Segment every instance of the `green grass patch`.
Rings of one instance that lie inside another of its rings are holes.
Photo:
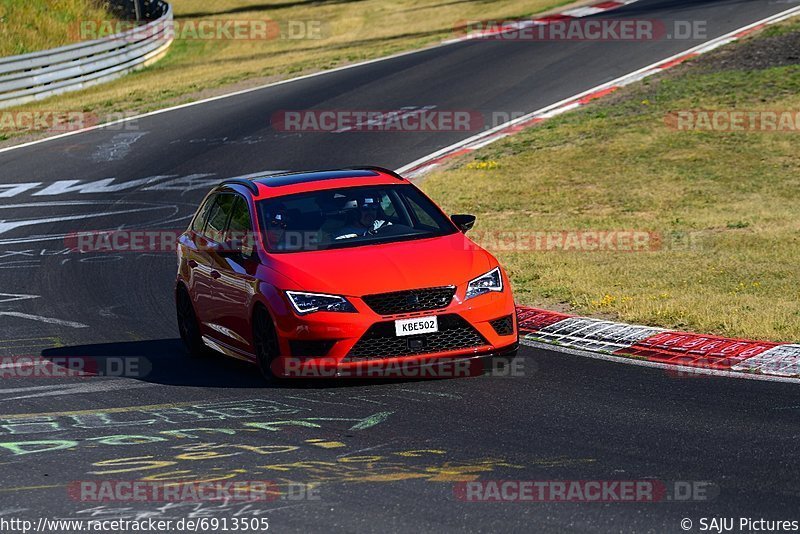
[[[800,195],[800,132],[788,133],[679,131],[667,126],[666,115],[681,110],[800,110],[800,65],[741,70],[734,68],[714,71],[719,56],[712,54],[669,74],[630,87],[584,109],[557,118],[485,148],[451,168],[428,176],[421,186],[452,213],[474,213],[479,216],[475,233],[503,231],[524,233],[583,230],[640,230],[654,232],[663,238],[662,248],[647,252],[623,252],[495,250],[510,272],[517,300],[525,304],[633,322],[730,336],[800,342],[800,220],[796,214]],[[755,39],[719,52],[732,61],[760,42]],[[784,28],[769,35],[792,37]]]
[[[111,16],[98,0],[0,0],[0,57],[23,54],[69,44],[78,40],[80,36],[79,23],[86,20],[108,20]]]

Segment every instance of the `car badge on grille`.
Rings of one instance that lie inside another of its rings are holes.
[[[419,296],[416,294],[409,294],[406,298],[406,302],[408,305],[415,306],[419,304]]]

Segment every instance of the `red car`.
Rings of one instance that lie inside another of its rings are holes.
[[[516,354],[518,340],[515,308],[508,277],[495,258],[463,235],[475,224],[474,215],[447,215],[413,184],[392,171],[372,166],[347,169],[296,173],[224,181],[205,197],[186,232],[179,237],[176,297],[180,335],[191,353],[199,354],[211,348],[230,356],[256,363],[264,377],[345,376],[368,370],[371,377],[448,361],[464,362],[478,357]]]

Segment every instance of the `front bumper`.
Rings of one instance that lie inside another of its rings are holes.
[[[276,318],[281,355],[273,364],[274,375],[285,377],[341,377],[350,376],[419,377],[425,369],[434,369],[432,376],[474,376],[480,364],[471,361],[515,351],[518,343],[518,333],[513,297],[510,291],[491,293],[465,301],[457,294],[445,309],[394,315],[378,315],[360,299],[350,299],[359,313],[340,313],[320,312],[304,316],[289,314]],[[458,320],[467,325],[474,333],[466,347],[460,347],[458,341],[424,347],[425,336],[408,336],[408,343],[423,341],[423,346],[398,350],[407,339],[385,337],[385,344],[379,339],[370,339],[365,352],[364,338],[366,334],[374,335],[375,326],[388,327],[395,319],[434,316],[442,318],[442,322]],[[491,323],[507,317],[511,318],[512,330],[499,333]]]
[[[389,379],[421,379],[460,378],[480,376],[491,374],[497,366],[497,361],[502,361],[504,369],[517,355],[519,344],[516,340],[510,345],[484,353],[455,356],[431,355],[342,363],[323,358],[299,360],[282,359],[273,363],[273,374],[283,378],[307,378],[334,379],[349,378],[372,379],[376,378]]]

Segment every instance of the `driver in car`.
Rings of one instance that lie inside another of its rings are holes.
[[[266,236],[270,249],[279,250],[286,250],[286,242],[285,238],[287,226],[287,220],[286,209],[283,204],[279,204],[269,216],[266,231]]]
[[[358,207],[357,220],[338,229],[335,240],[347,239],[356,237],[376,234],[382,228],[392,226],[391,222],[383,218],[383,212],[381,208],[379,198],[366,197],[359,203]]]

